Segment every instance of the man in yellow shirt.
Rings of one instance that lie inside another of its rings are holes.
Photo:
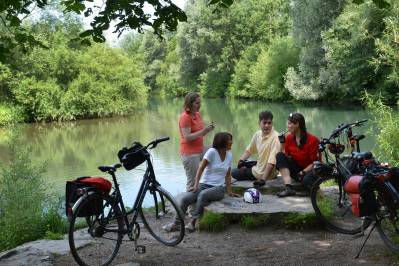
[[[259,113],[259,124],[260,130],[254,134],[250,143],[240,158],[237,168],[232,170],[232,177],[238,180],[254,180],[254,186],[263,186],[268,178],[269,179],[275,178],[277,173],[275,169],[276,157],[276,153],[280,151],[280,143],[278,139],[278,133],[273,128],[273,114],[269,111],[263,111]],[[258,155],[257,165],[251,167],[247,167],[244,165],[244,161],[254,154]]]

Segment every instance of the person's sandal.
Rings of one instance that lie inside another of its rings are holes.
[[[196,229],[194,224],[190,222],[185,226],[185,231],[186,229],[188,233],[191,233],[195,231]]]
[[[257,180],[253,182],[254,187],[257,188],[264,186],[266,184],[265,180]]]
[[[278,197],[285,197],[292,196],[296,195],[296,191],[292,189],[285,189],[285,190],[277,194]]]

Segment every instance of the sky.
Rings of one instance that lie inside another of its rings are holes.
[[[118,34],[116,33],[112,33],[114,30],[113,23],[111,23],[110,29],[107,30],[104,34],[109,45],[114,47],[118,45],[118,41],[123,38],[123,36],[129,32],[130,31],[126,31],[118,38]],[[186,1],[187,0],[172,0],[173,3],[182,9],[184,8]],[[92,19],[92,17],[83,17],[83,20],[86,27],[89,28],[89,25]],[[98,6],[101,5],[102,1],[103,0],[95,0],[93,4]],[[152,7],[145,7],[144,9],[146,13],[152,13],[151,8]]]

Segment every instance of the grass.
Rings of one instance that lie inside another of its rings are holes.
[[[269,215],[267,214],[246,214],[248,215],[243,215],[240,220],[240,225],[244,228],[252,230],[263,226],[267,224],[269,220]]]
[[[217,213],[210,212],[206,212],[201,219],[199,226],[200,230],[212,232],[220,232],[224,230],[231,224],[238,224],[245,229],[252,230],[260,228],[266,225],[273,224],[279,226],[283,225],[284,228],[293,229],[307,229],[316,228],[320,226],[317,216],[313,213],[304,214],[300,213],[291,213],[279,215],[270,216],[269,214],[262,214],[258,213],[242,215],[229,215]]]
[[[227,220],[224,214],[215,213],[211,212],[207,212],[200,218],[199,229],[202,230],[212,232],[218,232],[223,231],[226,227],[228,223],[228,218]]]
[[[285,215],[284,215],[281,220],[283,225],[287,228],[294,229],[304,229],[317,228],[320,224],[316,215],[316,214],[312,213],[308,213],[304,214],[300,213],[290,213]]]

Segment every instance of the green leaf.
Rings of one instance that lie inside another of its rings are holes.
[[[357,4],[361,4],[364,3],[364,0],[353,0],[353,3]]]

